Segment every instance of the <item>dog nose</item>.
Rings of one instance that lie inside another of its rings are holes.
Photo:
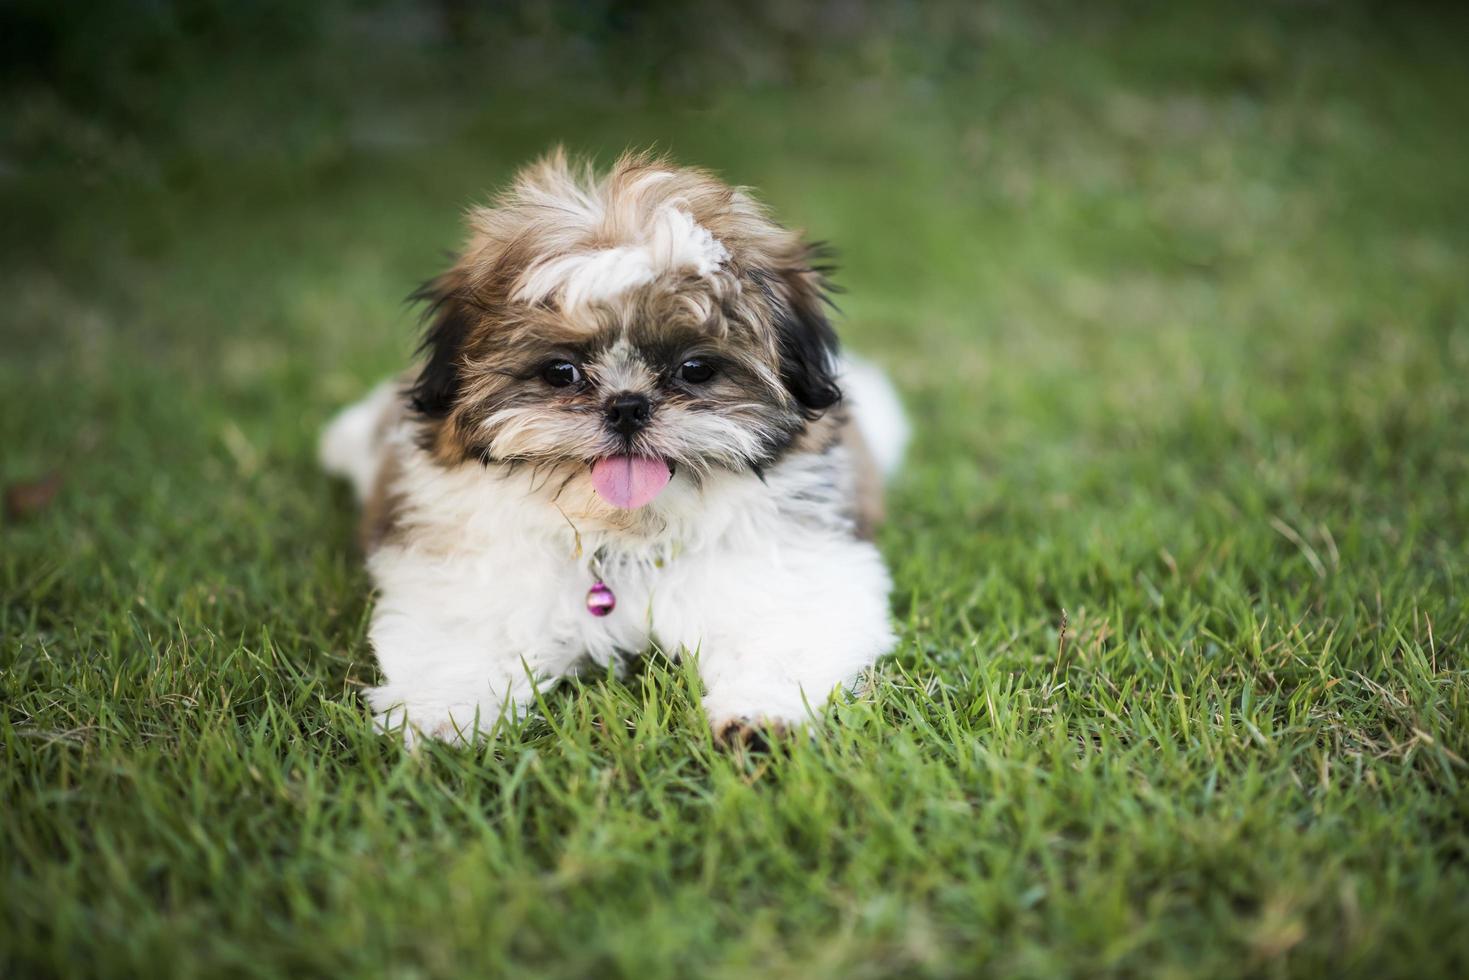
[[[607,418],[612,429],[624,436],[630,436],[648,424],[651,407],[648,398],[644,395],[632,393],[620,393],[611,399],[607,407]]]

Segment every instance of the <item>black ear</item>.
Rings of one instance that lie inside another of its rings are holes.
[[[813,420],[840,401],[842,395],[836,379],[838,339],[827,315],[831,288],[823,275],[829,268],[804,265],[781,276],[782,294],[776,322],[782,381],[800,405],[805,416]]]
[[[427,355],[423,368],[409,391],[413,408],[422,415],[431,418],[443,418],[449,414],[458,396],[461,384],[460,365],[472,320],[456,286],[440,278],[424,284],[409,299],[428,303],[423,318],[427,325],[418,351]]]

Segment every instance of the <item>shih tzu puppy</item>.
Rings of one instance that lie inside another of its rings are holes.
[[[414,737],[469,741],[575,667],[657,648],[697,658],[708,718],[722,740],[803,723],[892,647],[888,573],[868,534],[880,516],[883,476],[898,464],[908,429],[887,379],[872,367],[838,357],[820,248],[780,225],[744,190],[646,155],[626,156],[601,175],[556,152],[525,169],[492,205],[469,212],[470,237],[453,266],[417,294],[428,306],[423,365],[344,411],[322,435],[321,456],[326,469],[349,478],[363,504],[363,537],[378,596],[369,631],[384,683],[366,693],[380,727]]]

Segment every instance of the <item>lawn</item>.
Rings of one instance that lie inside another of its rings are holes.
[[[978,44],[852,41],[850,53],[729,85],[670,84],[478,65],[388,17],[358,15],[330,41],[178,56],[159,77],[121,71],[91,92],[15,81],[1,135],[0,479],[13,498],[0,533],[0,975],[668,976],[1465,975],[1469,957],[1469,134],[1462,16],[1384,5],[1276,3],[1244,8],[996,6],[962,26]],[[371,603],[346,491],[317,472],[313,440],[328,414],[411,356],[417,326],[404,298],[459,240],[459,211],[556,141],[606,159],[625,146],[655,145],[759,189],[783,217],[840,248],[844,338],[893,370],[918,426],[879,541],[894,570],[898,651],[807,740],[768,755],[714,749],[692,671],[663,658],[559,687],[487,745],[410,753],[373,733],[357,691],[375,677],[364,634]]]

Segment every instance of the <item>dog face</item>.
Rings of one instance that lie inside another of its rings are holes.
[[[471,236],[454,267],[419,292],[430,304],[425,363],[410,393],[423,420],[426,446],[445,463],[530,464],[564,476],[558,487],[585,475],[614,507],[640,506],[646,483],[667,483],[658,466],[699,481],[716,469],[756,472],[777,459],[841,396],[834,379],[836,339],[823,310],[827,289],[817,250],[777,224],[748,195],[708,175],[643,156],[623,157],[605,177],[571,166],[560,151],[526,169],[492,206],[471,211]],[[627,469],[618,477],[608,460]]]

